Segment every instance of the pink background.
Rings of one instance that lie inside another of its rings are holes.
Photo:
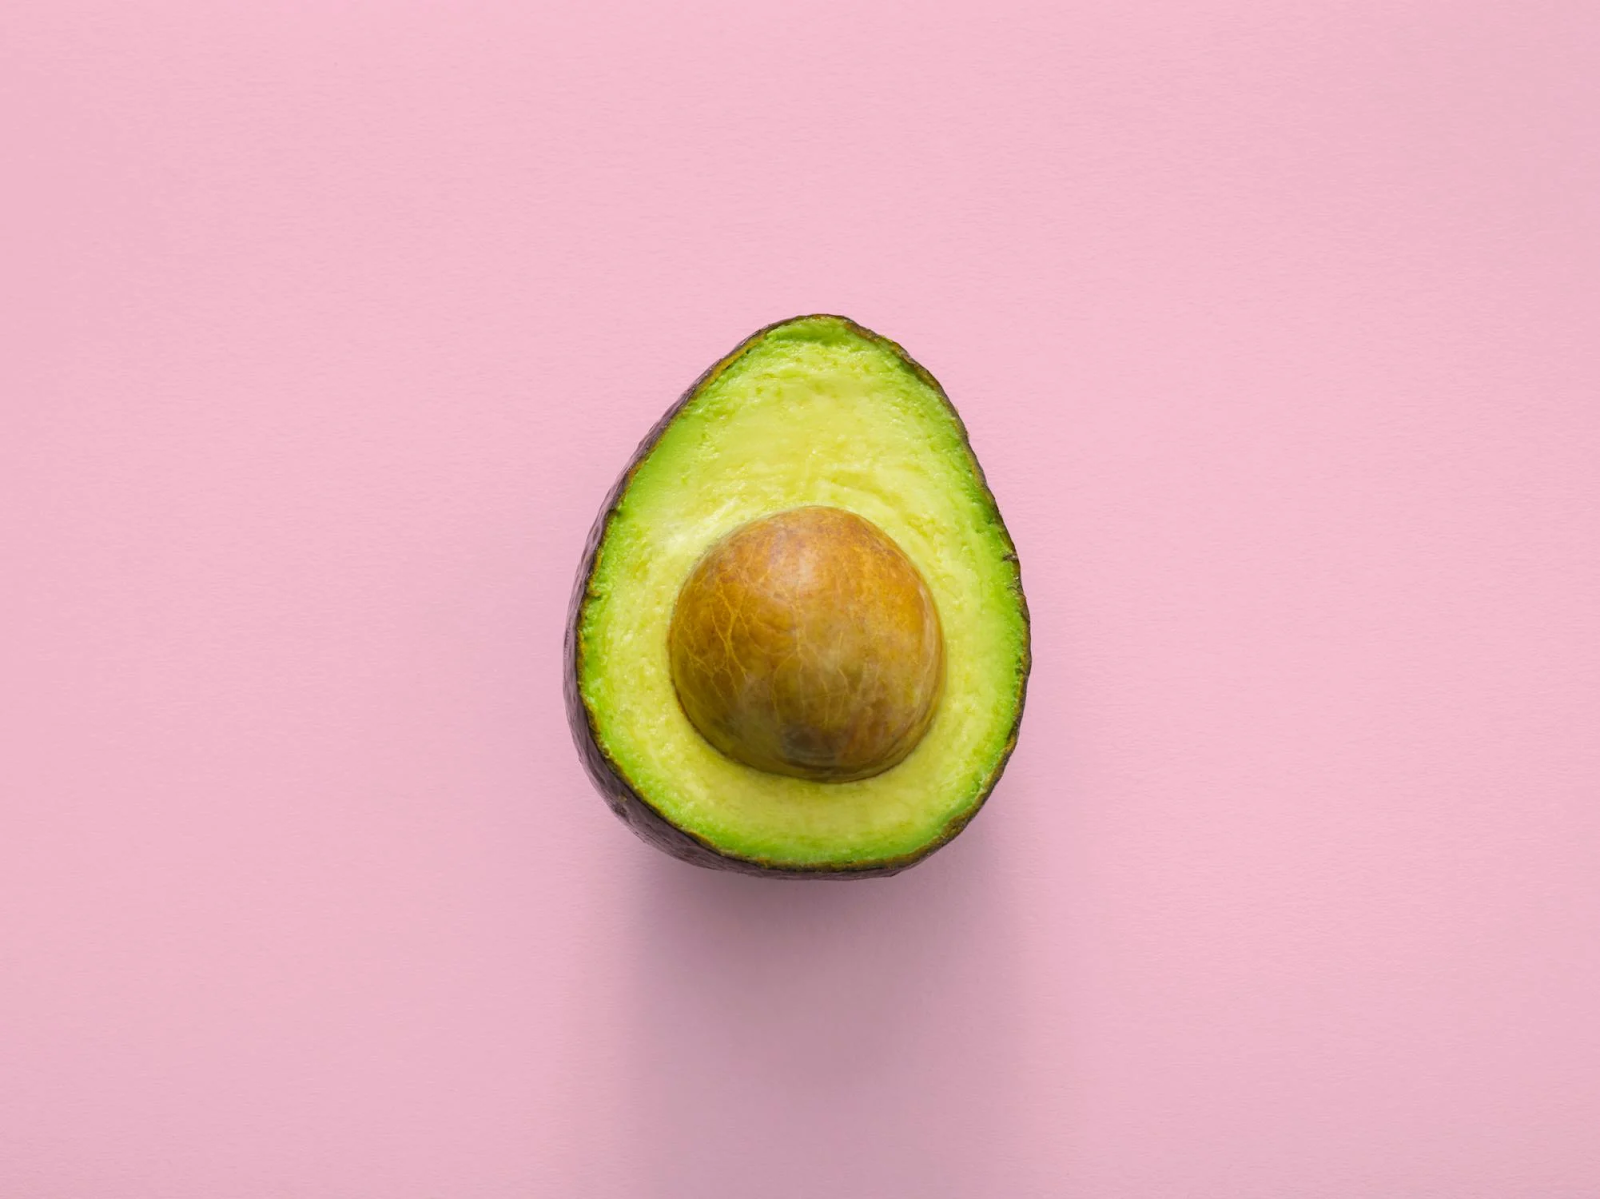
[[[0,284],[6,346],[0,358],[0,1194],[9,1199],[493,1199],[516,1197],[1327,1198],[1600,1196],[1600,6],[1574,3],[762,4],[11,2],[0,7]],[[847,886],[765,883],[686,868],[639,845],[589,791],[560,713],[560,642],[569,582],[596,504],[642,432],[700,369],[765,321],[837,310],[905,342],[957,398],[1014,531],[1035,616],[1037,663],[1021,747],[990,808],[955,846],[901,879]]]

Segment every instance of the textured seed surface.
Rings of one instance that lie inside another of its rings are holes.
[[[722,753],[763,771],[820,781],[842,782],[876,775],[902,761],[923,737],[934,715],[944,679],[944,638],[932,596],[915,566],[892,540],[870,521],[839,509],[815,506],[792,509],[744,525],[713,546],[692,571],[677,599],[669,634],[672,675],[681,706],[700,733]]]

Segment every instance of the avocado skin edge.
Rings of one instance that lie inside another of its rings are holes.
[[[839,321],[858,336],[887,348],[910,367],[947,407],[960,431],[962,445],[1009,548],[1008,557],[1016,562],[1015,549],[957,410],[937,380],[896,343],[842,316],[818,314],[788,318],[760,328],[705,371],[651,428],[611,488],[591,528],[577,574],[569,608],[564,647],[563,690],[570,731],[587,774],[612,811],[643,840],[675,858],[705,868],[776,879],[847,880],[889,877],[916,865],[954,839],[985,804],[1017,744],[1031,665],[1031,644],[1025,643],[1019,677],[1017,711],[1004,748],[973,805],[918,851],[900,857],[845,867],[822,866],[797,868],[728,854],[675,825],[643,799],[599,744],[592,716],[580,693],[581,651],[579,632],[594,564],[612,518],[636,470],[677,415],[708,383],[771,331],[798,321],[819,318]],[[1030,628],[1030,617],[1019,574],[1016,591],[1025,631]]]

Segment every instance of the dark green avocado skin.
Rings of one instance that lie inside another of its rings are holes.
[[[565,634],[563,678],[564,699],[570,728],[582,765],[611,810],[643,840],[675,858],[705,868],[777,879],[848,880],[889,877],[920,863],[959,834],[986,801],[1017,743],[1032,656],[1025,657],[1019,680],[1018,710],[1004,751],[976,804],[915,854],[843,867],[797,868],[728,855],[670,822],[637,793],[619,767],[606,755],[597,738],[592,716],[580,692],[582,646],[578,635],[599,548],[633,474],[674,419],[712,377],[770,331],[806,317],[794,317],[761,328],[703,373],[652,427],[609,492],[591,528],[574,585]],[[832,317],[849,325],[859,335],[886,347],[903,359],[954,413],[971,457],[966,431],[942,387],[897,344],[841,317]],[[979,482],[988,487],[975,456],[971,462]],[[1028,620],[1027,606],[1019,588],[1025,625]]]

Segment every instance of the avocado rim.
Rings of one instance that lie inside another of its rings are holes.
[[[563,692],[570,731],[587,775],[613,812],[643,840],[679,860],[706,868],[771,878],[849,880],[892,876],[920,862],[954,839],[983,807],[1005,769],[1018,740],[1031,664],[1031,623],[1015,547],[958,412],[939,382],[898,344],[845,317],[829,314],[807,314],[774,322],[754,332],[705,371],[659,419],[646,435],[609,491],[590,530],[572,591],[564,640]],[[1017,565],[1016,595],[1025,636],[1018,679],[1016,713],[1004,746],[972,805],[920,848],[908,854],[850,865],[801,867],[731,854],[677,825],[647,801],[600,745],[593,715],[580,689],[584,650],[579,636],[597,555],[632,478],[674,419],[704,388],[766,336],[784,326],[811,320],[835,321],[849,331],[890,351],[936,394],[955,422],[963,449],[1006,547],[1004,558]]]

